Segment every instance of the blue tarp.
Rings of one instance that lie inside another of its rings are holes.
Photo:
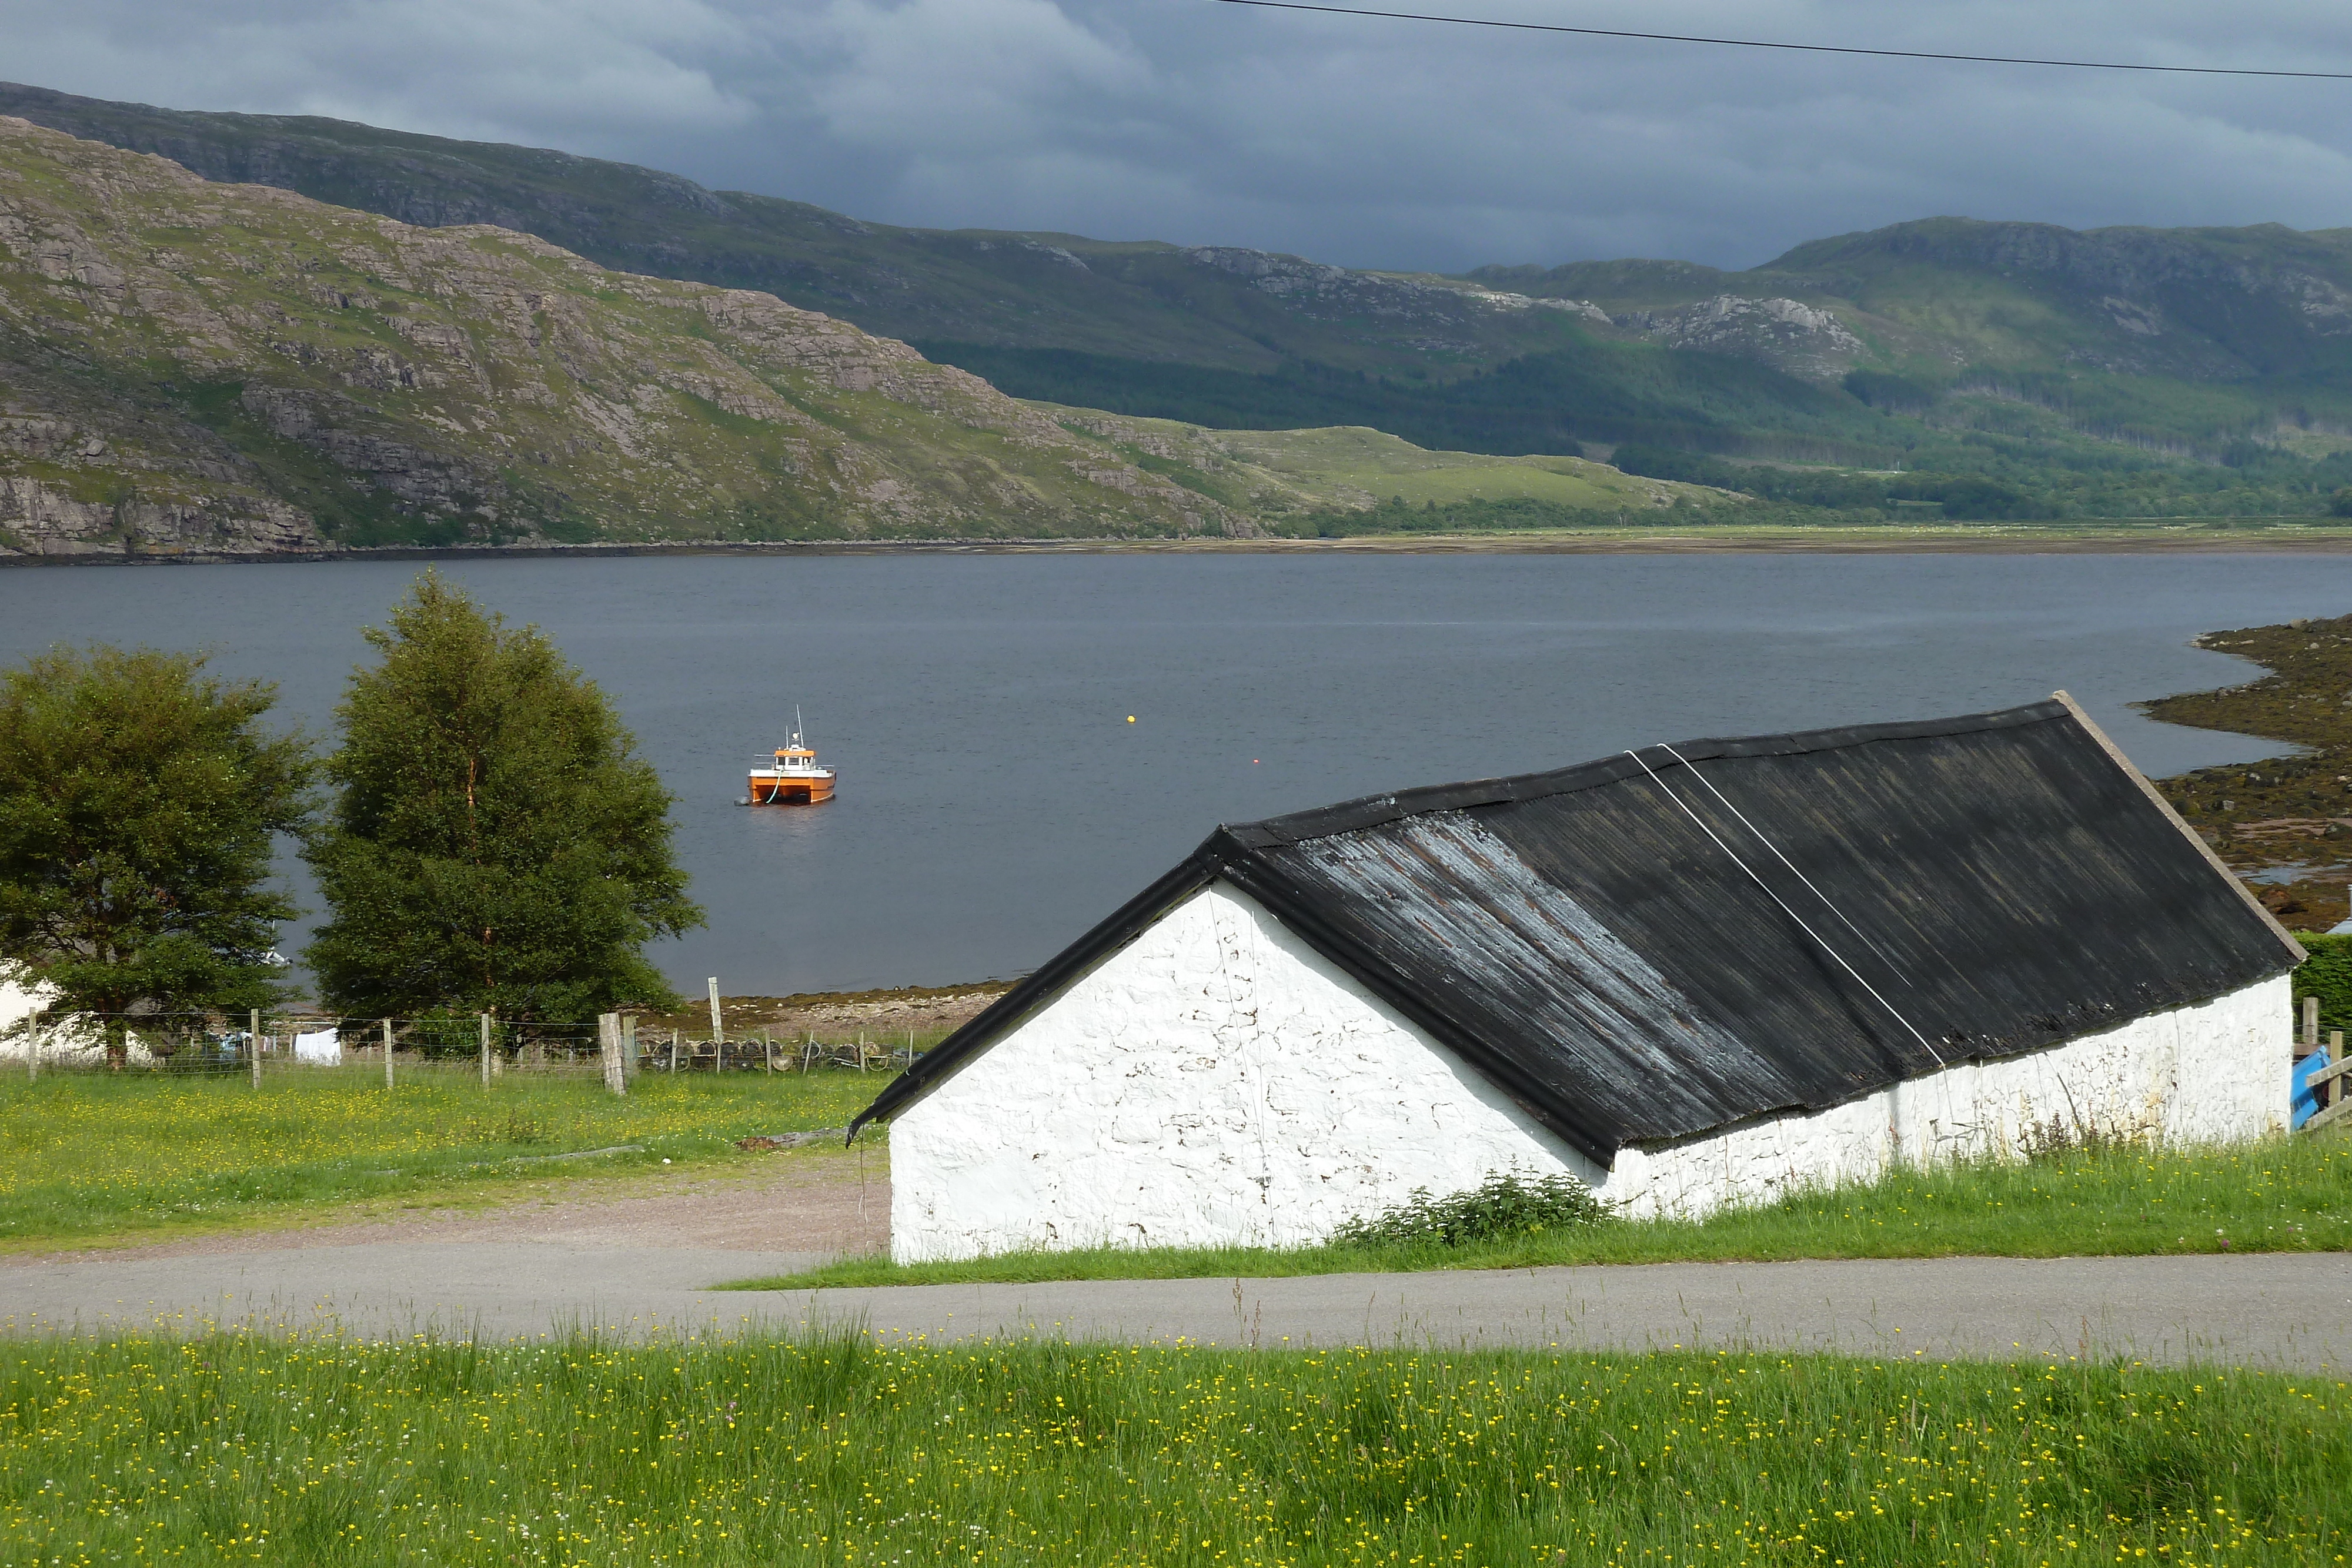
[[[2309,1081],[2313,1074],[2330,1064],[2327,1053],[2323,1048],[2295,1060],[2291,1070],[2291,1129],[2300,1129],[2321,1107],[2317,1104],[2315,1092]],[[2340,1080],[2336,1091],[2341,1092],[2343,1086]]]

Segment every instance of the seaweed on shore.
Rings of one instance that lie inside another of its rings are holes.
[[[2352,615],[2207,633],[2195,640],[2198,646],[2247,659],[2269,672],[2256,680],[2208,692],[2180,694],[2136,705],[2151,717],[2172,724],[2256,736],[2295,745],[2301,752],[2257,761],[2198,769],[2156,781],[2164,795],[2289,928],[2323,931],[2347,918],[2352,873]]]

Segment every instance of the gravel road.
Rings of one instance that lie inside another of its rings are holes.
[[[2156,1362],[2212,1362],[2317,1372],[2352,1366],[2352,1255],[2301,1254],[2135,1259],[1877,1260],[1632,1266],[1279,1279],[939,1286],[807,1292],[719,1292],[707,1287],[879,1248],[887,1237],[887,1186],[841,1155],[788,1162],[753,1185],[697,1186],[616,1199],[608,1186],[478,1216],[436,1216],[0,1261],[0,1331],[160,1329],[174,1332],[252,1320],[377,1335],[428,1332],[508,1339],[588,1326],[623,1333],[792,1332],[819,1321],[861,1322],[877,1333],[940,1337],[1043,1335],[1085,1340],[1303,1347],[1344,1345],[1776,1348],[1936,1358],[2127,1356]]]

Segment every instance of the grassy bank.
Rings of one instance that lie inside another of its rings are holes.
[[[742,1282],[737,1289],[790,1289],[977,1281],[1226,1277],[1705,1260],[1970,1256],[2023,1257],[2352,1249],[2352,1141],[2326,1135],[2221,1148],[2074,1151],[2017,1165],[1990,1163],[1895,1172],[1870,1185],[1800,1193],[1774,1205],[1731,1210],[1697,1222],[1612,1222],[1454,1247],[1331,1246],[1298,1249],[1123,1249],[1009,1254],[961,1262],[896,1267],[884,1258],[851,1259],[804,1273]]]
[[[2345,1384],[2218,1369],[2170,1372],[2130,1364],[1928,1364],[1790,1356],[1241,1352],[1026,1343],[950,1349],[877,1345],[852,1333],[803,1343],[462,1344],[230,1336],[13,1342],[0,1365],[0,1535],[11,1562],[257,1561],[331,1563],[1056,1564],[1687,1563],[2312,1563],[2339,1561],[2352,1435]]]
[[[1300,536],[1282,542],[1330,548],[1438,549],[1485,538],[1528,550],[1646,553],[1679,551],[1972,552],[2238,550],[2340,551],[2352,547],[2352,530],[2328,522],[2284,523],[2269,518],[2087,519],[2059,523],[1916,523],[1885,519],[1874,514],[1846,514],[1762,505],[1738,514],[1664,512],[1603,518],[1561,513],[1544,520],[1527,506],[1467,504],[1402,523],[1384,512],[1318,514],[1283,525]],[[1267,540],[1202,541],[1195,548],[1251,550],[1272,548]]]
[[[732,1144],[747,1134],[843,1126],[887,1080],[883,1074],[822,1071],[807,1075],[746,1072],[639,1077],[626,1099],[612,1097],[595,1078],[503,1075],[486,1091],[469,1068],[402,1071],[397,1088],[383,1090],[379,1068],[299,1069],[270,1074],[257,1091],[243,1081],[153,1073],[56,1073],[0,1081],[0,1251],[171,1236],[284,1221],[334,1206],[374,1200],[431,1204],[493,1198],[524,1176],[737,1165],[779,1157],[741,1153]],[[633,1150],[573,1160],[550,1157],[634,1145]]]

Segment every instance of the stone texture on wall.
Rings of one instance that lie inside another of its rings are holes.
[[[1633,1217],[1703,1214],[1729,1202],[1769,1201],[1798,1184],[1867,1179],[1897,1162],[2016,1152],[2050,1124],[2202,1141],[2253,1136],[2285,1126],[2290,1018],[2284,976],[2197,1007],[2170,1010],[2023,1058],[1962,1065],[1825,1110],[1769,1117],[1664,1147],[1625,1149],[1602,1171],[1237,892],[1220,883],[1195,894],[898,1117],[892,1127],[893,1257],[911,1262],[1043,1247],[1313,1244],[1348,1218],[1375,1213],[1423,1186],[1443,1195],[1505,1168],[1573,1175]]]
[[[2042,1140],[2079,1136],[2085,1132],[2197,1144],[2252,1137],[2286,1130],[2291,1032],[2291,977],[2280,976],[2200,1005],[2166,1010],[2041,1051],[1993,1061],[1965,1062],[1818,1113],[1777,1115],[1667,1146],[1621,1150],[1603,1191],[1631,1217],[1699,1216],[1731,1202],[1771,1201],[1797,1185],[1871,1179],[1895,1163],[1924,1163],[1969,1156],[2015,1157]]]
[[[1422,1184],[1440,1192],[1475,1184],[1490,1168],[1569,1169],[1591,1183],[1602,1174],[1449,1054],[1437,1050],[1243,894],[1217,885],[1192,897],[893,1123],[893,1253],[902,1260],[953,1258],[1032,1247],[1315,1243],[1349,1216],[1376,1212]]]

